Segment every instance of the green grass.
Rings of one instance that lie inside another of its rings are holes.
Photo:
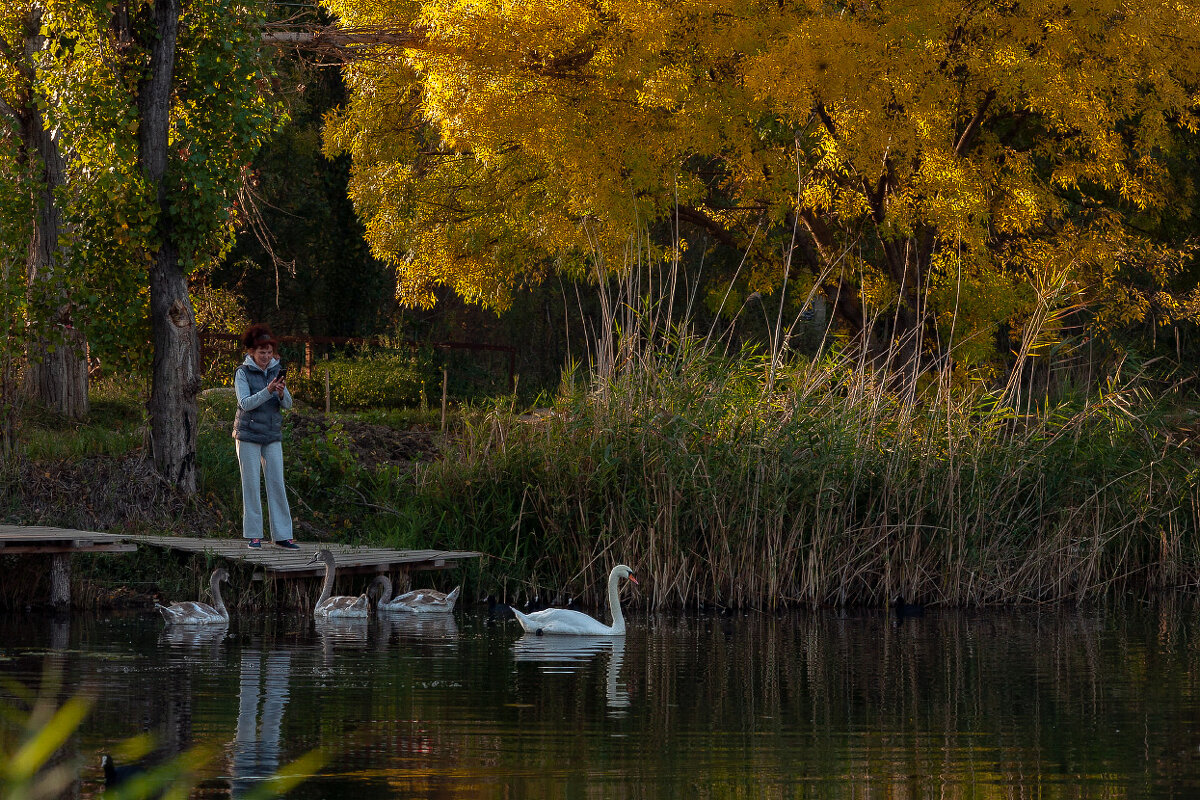
[[[93,383],[89,396],[90,412],[84,421],[67,420],[30,406],[24,408],[19,418],[18,437],[20,452],[33,461],[77,460],[91,456],[123,456],[142,446],[146,433],[145,400],[135,385],[112,380]]]
[[[384,426],[400,430],[406,430],[415,428],[433,430],[441,426],[441,414],[440,407],[423,407],[417,406],[406,408],[389,408],[365,409],[354,414],[354,418],[362,422]],[[447,419],[448,425],[454,425],[458,415],[455,407],[448,408]]]

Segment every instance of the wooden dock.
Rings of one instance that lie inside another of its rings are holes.
[[[312,564],[313,554],[320,549],[328,549],[333,553],[339,574],[384,573],[394,570],[418,571],[444,569],[455,565],[458,560],[481,557],[481,553],[465,551],[423,550],[401,550],[330,543],[299,543],[301,550],[289,550],[277,547],[265,541],[260,549],[249,548],[244,539],[218,539],[165,536],[135,535],[124,538],[140,543],[196,553],[206,553],[232,560],[246,562],[261,568],[267,573],[276,573],[275,577],[304,577],[324,574],[324,564]]]
[[[324,565],[310,561],[318,549],[328,549],[333,553],[339,573],[362,574],[385,574],[394,570],[407,571],[435,570],[448,568],[465,559],[482,557],[481,553],[465,551],[425,550],[401,550],[330,543],[300,543],[301,550],[286,550],[265,542],[260,549],[248,548],[245,539],[113,534],[48,527],[12,526],[0,525],[0,554],[43,554],[52,556],[51,579],[51,604],[61,608],[69,604],[69,555],[73,553],[124,553],[136,551],[138,544],[162,547],[198,554],[206,554],[251,564],[262,571],[255,576],[274,580],[309,577],[324,574]]]
[[[0,554],[53,554],[113,552],[134,552],[137,548],[130,538],[103,533],[47,527],[17,526],[0,525]]]

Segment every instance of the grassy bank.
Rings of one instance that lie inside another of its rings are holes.
[[[774,366],[762,355],[717,356],[694,341],[627,357],[604,378],[569,375],[548,409],[524,415],[506,399],[460,411],[445,438],[428,421],[401,414],[322,415],[302,409],[290,415],[285,431],[288,479],[300,539],[480,550],[495,557],[441,581],[466,580],[468,597],[485,593],[583,596],[594,603],[608,567],[620,561],[636,567],[646,604],[768,607],[796,604],[883,604],[897,597],[954,605],[1090,600],[1195,585],[1200,568],[1197,483],[1186,418],[1163,411],[1182,402],[1145,378],[1114,373],[1103,389],[1036,399],[1018,387],[992,393],[930,382],[899,393],[837,357]],[[240,506],[236,463],[228,434],[233,400],[218,391],[204,396],[200,438],[201,496],[184,503],[155,480],[141,454],[140,430],[129,402],[107,401],[86,435],[32,426],[22,479],[5,484],[8,521],[238,537]],[[83,572],[95,586],[110,587],[152,573],[157,589],[183,593],[202,583],[207,565],[157,563],[168,557],[146,555],[155,565],[107,559]]]

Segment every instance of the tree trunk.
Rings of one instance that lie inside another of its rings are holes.
[[[29,343],[24,391],[34,402],[71,419],[81,419],[89,412],[86,343],[83,336],[72,324],[68,286],[61,273],[66,254],[61,246],[63,215],[54,194],[66,184],[65,165],[56,135],[46,127],[38,104],[31,98],[21,113],[21,131],[25,152],[38,160],[40,183],[36,200],[35,218],[27,258],[27,284],[34,307],[46,309],[45,326]],[[40,14],[27,19],[26,58],[42,49],[43,38],[40,34]]]
[[[58,610],[69,609],[71,604],[70,581],[70,555],[66,553],[58,553],[51,556],[51,591],[50,600],[52,607]]]
[[[164,243],[157,252],[150,276],[152,330],[154,349],[151,398],[148,404],[154,463],[158,473],[187,495],[196,492],[196,462],[199,377],[198,340],[193,310],[188,299],[186,278],[179,266],[178,253],[172,244]]]
[[[70,326],[66,307],[60,309],[55,340],[39,337],[28,343],[27,355],[28,359],[24,377],[24,392],[33,402],[67,418],[78,420],[86,417],[90,409],[88,398],[88,374],[85,339],[81,332]]]
[[[181,267],[169,206],[169,183],[166,178],[168,136],[176,40],[180,11],[179,0],[156,0],[153,11],[157,29],[152,43],[149,75],[140,87],[139,160],[149,183],[157,188],[159,248],[154,255],[150,275],[150,309],[154,350],[151,395],[148,407],[153,460],[158,473],[188,496],[196,492],[197,396],[199,388],[199,349],[194,314],[187,292],[187,279]]]

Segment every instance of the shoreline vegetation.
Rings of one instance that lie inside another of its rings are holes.
[[[1114,594],[1147,593],[1196,585],[1197,497],[1192,453],[1166,420],[1146,378],[1114,376],[1103,390],[1039,404],[1012,391],[996,395],[931,385],[898,395],[839,358],[781,365],[747,352],[734,359],[718,358],[684,342],[677,350],[650,352],[612,378],[587,386],[567,384],[553,411],[537,424],[516,424],[499,412],[469,418],[454,453],[419,472],[418,492],[429,497],[428,518],[442,522],[451,546],[483,549],[525,566],[546,586],[598,585],[610,561],[637,564],[653,605],[771,608],[783,605],[886,605],[900,598],[950,606],[1054,602],[1088,603]]]
[[[1096,390],[1071,389],[1070,374],[1026,369],[1027,380],[995,393],[925,376],[905,388],[885,385],[848,357],[778,359],[752,350],[725,356],[699,339],[681,338],[606,358],[605,375],[568,371],[556,396],[529,414],[510,396],[458,409],[445,436],[431,414],[374,412],[329,416],[301,410],[285,425],[287,471],[302,540],[479,550],[492,557],[445,580],[466,580],[467,597],[575,597],[597,605],[597,588],[614,562],[634,564],[644,591],[628,599],[634,606],[748,608],[888,605],[898,598],[946,606],[1098,601],[1195,587],[1200,572],[1200,509],[1191,420],[1172,410],[1186,407],[1177,385],[1120,361]],[[220,391],[202,398],[199,499],[182,503],[157,481],[143,454],[141,406],[110,381],[97,393],[94,421],[80,428],[44,422],[24,429],[25,456],[9,465],[0,486],[0,507],[6,522],[237,537],[237,470],[228,433],[233,401]],[[210,565],[183,563],[160,553],[128,557],[77,557],[77,602],[104,605],[140,593],[177,596],[202,584]],[[3,606],[14,607],[36,596],[44,564],[25,558],[0,596]]]

